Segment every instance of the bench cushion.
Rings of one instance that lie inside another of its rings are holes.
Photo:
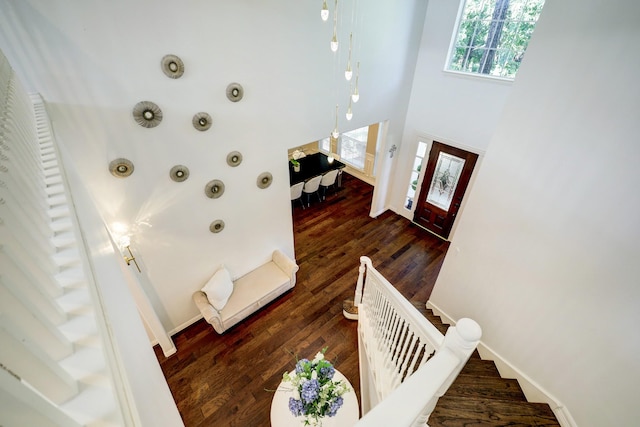
[[[286,274],[272,261],[270,261],[238,279],[234,283],[234,289],[232,294],[224,308],[219,313],[226,330],[276,298],[288,289],[292,287],[290,277]]]
[[[213,307],[207,296],[202,290],[198,290],[193,293],[192,298],[205,320],[212,325],[216,332],[221,334],[250,315],[266,305],[295,286],[296,282],[296,273],[299,268],[295,261],[276,248],[272,254],[272,259],[243,276],[233,282],[233,291],[225,306],[219,310]]]

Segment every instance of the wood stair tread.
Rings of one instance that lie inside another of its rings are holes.
[[[490,398],[504,400],[509,400],[526,402],[527,400],[517,380],[515,379],[506,379],[502,378],[464,375],[459,375],[444,395],[454,397],[469,397]]]
[[[446,332],[449,326],[444,324],[439,316],[435,315],[431,309],[427,309],[424,302],[411,301],[411,304],[433,324],[442,334],[446,334]]]
[[[502,378],[494,362],[490,360],[482,360],[476,348],[456,379],[444,395],[439,400],[427,423],[432,427],[517,426],[560,426],[549,404],[528,402],[517,380]],[[441,333],[445,334],[450,325],[445,325],[442,320],[423,304],[418,302],[411,302]]]
[[[494,362],[489,360],[484,360],[477,358],[470,358],[465,365],[459,375],[483,376],[484,377],[501,377],[497,368]]]
[[[560,426],[548,404],[512,401],[495,399],[460,397],[452,397],[445,395],[440,398],[434,410],[429,418],[428,423],[431,427],[444,427],[505,426]]]

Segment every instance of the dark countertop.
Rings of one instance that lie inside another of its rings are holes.
[[[300,172],[294,172],[293,165],[289,162],[289,166],[290,186],[300,182],[305,181],[315,176],[323,174],[334,169],[340,169],[345,168],[346,164],[334,159],[333,163],[329,163],[327,155],[323,153],[318,152],[299,159],[297,160],[300,164]]]

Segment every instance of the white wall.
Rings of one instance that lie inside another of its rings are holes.
[[[562,402],[580,427],[637,425],[640,415],[637,399],[640,376],[639,350],[640,250],[639,146],[640,87],[637,82],[640,58],[632,52],[640,41],[640,3],[629,1],[610,2],[569,0],[547,3],[469,199],[430,301],[454,318],[471,317],[483,327],[483,342]]]
[[[323,23],[319,16],[321,2],[286,1],[266,4],[247,0],[228,2],[91,1],[31,0],[20,2],[0,0],[0,46],[30,89],[41,92],[49,107],[58,141],[67,148],[107,224],[119,221],[132,227],[132,249],[144,271],[139,279],[168,331],[180,327],[199,313],[190,299],[193,291],[200,288],[219,263],[225,263],[235,277],[266,261],[274,247],[293,255],[293,241],[288,186],[287,149],[324,137],[333,129],[335,103],[341,104],[339,130],[348,130],[389,119],[389,139],[400,140],[410,88],[426,4],[417,0],[398,4],[382,1],[357,5],[358,17],[355,21],[353,60],[361,63],[359,85],[362,100],[353,106],[354,118],[350,123],[344,117],[349,88],[342,77],[346,61],[353,2],[341,2],[340,49],[338,57],[330,52],[331,22]],[[165,115],[160,126],[148,130],[137,125],[130,114],[134,105],[143,99],[157,103]],[[171,53],[179,55],[185,63],[185,76],[176,80],[169,79],[159,69],[162,56]],[[119,179],[109,175],[108,162],[121,156],[132,160],[136,170],[129,178]],[[212,179],[222,179],[227,189],[221,199],[211,200],[204,196],[204,185]],[[206,110],[215,122],[208,132],[198,132],[190,125],[193,114]],[[231,81],[244,85],[245,98],[236,104],[226,100],[225,89]],[[180,184],[169,180],[169,170],[178,163],[188,166],[192,176]],[[275,183],[267,190],[259,190],[254,181],[262,171],[272,172]],[[237,168],[226,166],[225,157],[233,149],[242,152],[245,161]],[[209,233],[209,224],[220,217],[227,225],[221,234]]]
[[[485,150],[502,111],[505,101],[511,89],[512,83],[488,78],[462,75],[443,71],[458,13],[459,2],[448,0],[429,0],[407,117],[398,157],[398,166],[394,175],[393,192],[389,199],[389,205],[396,212],[408,218],[412,218],[413,212],[403,208],[419,138],[424,141],[433,139],[481,154]]]

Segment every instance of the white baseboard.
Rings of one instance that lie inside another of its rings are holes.
[[[172,339],[171,341],[171,345],[172,346],[167,349],[164,348],[160,343],[157,338],[153,338],[151,341],[151,347],[155,347],[155,346],[159,345],[162,350],[162,355],[163,353],[165,358],[166,357],[173,356],[178,350],[175,344]],[[171,336],[171,334],[168,335]]]
[[[434,313],[434,314],[438,316],[442,319],[443,323],[451,325],[455,325],[456,322],[440,309],[430,301],[427,301],[426,306],[427,309],[431,309]]]
[[[198,314],[198,315],[189,320],[185,322],[173,329],[167,332],[169,336],[172,336],[177,333],[181,331],[199,320],[203,318],[202,314]]]
[[[171,343],[173,344],[170,349],[166,350],[162,348],[163,355],[168,358],[177,352],[177,347],[176,349],[175,344]],[[154,338],[150,343],[153,348],[157,345],[161,345],[160,344],[158,340]]]
[[[365,182],[370,185],[375,186],[375,177],[369,176],[368,176],[364,173],[354,168],[349,165],[347,165],[343,170],[344,172],[349,174]]]
[[[164,356],[168,358],[169,357],[173,355],[177,352],[177,348],[174,346],[168,351],[163,351]]]
[[[204,317],[201,314],[191,319],[175,328],[167,332],[170,337],[191,325]],[[163,351],[164,356],[168,358],[176,353],[177,349],[174,344],[172,348],[167,351]],[[158,339],[154,339],[150,341],[151,346],[159,345]]]
[[[556,408],[552,408],[557,419],[561,427],[577,427],[577,424],[565,406],[563,406]]]
[[[371,213],[368,215],[372,218],[376,218],[388,210],[389,209],[385,207],[374,213],[369,212]]]
[[[517,379],[528,401],[546,403],[551,407],[559,423],[563,427],[577,427],[577,425],[566,407],[550,393],[545,390],[532,379],[525,374],[480,340],[477,350],[483,360],[490,360],[494,362],[500,374],[504,378],[512,378]],[[453,319],[442,310],[430,301],[427,301],[426,308],[430,309],[437,315],[441,317],[443,323],[451,325],[457,324]]]

